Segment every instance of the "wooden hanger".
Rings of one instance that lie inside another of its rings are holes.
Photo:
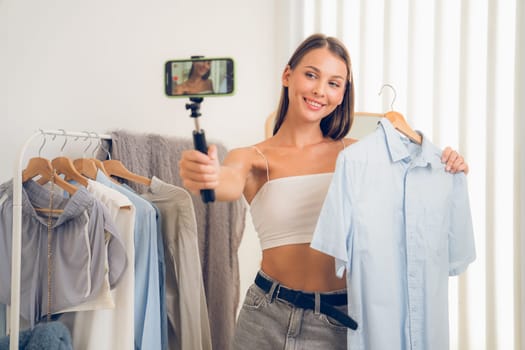
[[[422,144],[422,136],[416,132],[410,127],[401,113],[394,111],[390,111],[385,114],[385,118],[389,120],[393,124],[394,128],[407,137],[412,141],[420,145]]]
[[[34,157],[29,160],[27,167],[23,170],[22,175],[22,182],[25,182],[39,175],[42,179],[49,180],[52,176],[53,172],[53,168],[51,163],[48,159],[40,157]]]
[[[29,160],[27,167],[23,170],[22,175],[22,183],[32,179],[37,176],[40,176],[39,183],[44,184],[48,182],[53,178],[56,185],[63,189],[71,195],[77,191],[77,188],[73,185],[64,180],[58,176],[53,176],[55,173],[52,164],[48,159],[40,157],[34,157]]]
[[[27,166],[22,172],[22,181],[23,183],[36,177],[36,176],[40,176],[40,179],[38,180],[39,184],[44,184],[48,182],[53,179],[56,184],[71,195],[75,193],[78,190],[75,186],[65,181],[61,177],[57,176],[52,164],[49,160],[40,156],[42,150],[46,142],[45,133],[44,135],[43,142],[39,149],[38,153],[39,157],[34,157],[29,160]]]
[[[62,156],[55,158],[50,162],[58,174],[63,174],[66,180],[73,180],[77,182],[85,187],[88,185],[88,181],[86,177],[81,174],[77,169],[70,158]]]
[[[73,180],[86,187],[88,184],[87,178],[85,177],[78,171],[70,158],[63,156],[55,157],[51,162],[53,169],[55,169],[58,174],[63,174],[66,180]],[[64,149],[67,142],[67,136],[65,130],[61,129],[64,133],[65,141],[60,150],[62,154]]]
[[[379,95],[381,94],[384,87],[387,86],[392,89],[394,93],[394,97],[391,103],[391,111],[384,113],[362,112],[355,112],[354,116],[360,116],[383,117],[389,120],[395,129],[407,137],[412,141],[420,145],[422,144],[422,136],[418,133],[413,130],[406,121],[403,115],[393,109],[393,105],[396,98],[396,92],[394,88],[389,84],[384,84],[380,90]]]
[[[97,178],[96,177],[98,169],[95,163],[92,159],[86,158],[78,158],[73,161],[74,166],[80,174],[88,178],[93,180]]]
[[[135,182],[141,184],[148,186],[152,185],[151,184],[151,179],[134,173],[130,171],[123,165],[121,161],[109,159],[102,162],[109,176],[114,176]]]
[[[88,135],[84,139],[86,142],[89,138],[89,143],[83,152],[84,156],[82,158],[78,158],[73,161],[73,164],[80,174],[90,179],[96,179],[97,170],[98,170],[96,165],[92,159],[85,157],[86,152],[91,146],[93,142],[91,134],[86,131],[84,132]]]
[[[105,175],[109,177],[109,175],[106,170],[102,161],[98,159],[94,158],[90,158],[94,163],[98,170],[102,171]]]
[[[94,149],[93,154],[93,155],[90,159],[94,162],[98,170],[102,171],[103,174],[110,178],[112,178],[110,176],[106,170],[102,161],[96,158],[95,157],[95,152],[98,148],[102,148],[106,153],[107,154],[109,159],[111,159],[111,157],[109,151],[103,147],[101,139],[97,133],[94,133],[96,136],[98,140],[98,146]]]

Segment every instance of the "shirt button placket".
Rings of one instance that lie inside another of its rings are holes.
[[[418,273],[417,252],[416,228],[417,212],[413,206],[416,202],[413,196],[410,183],[410,173],[412,166],[407,169],[405,176],[405,201],[404,205],[405,215],[405,227],[407,275],[407,287],[409,326],[409,332],[410,336],[409,343],[411,349],[417,349],[417,343],[418,326],[422,320],[419,315],[421,291],[420,284],[418,281]]]

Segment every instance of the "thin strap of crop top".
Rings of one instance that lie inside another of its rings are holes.
[[[267,181],[271,180],[270,179],[269,174],[269,164],[267,159],[261,151],[255,146],[252,147],[257,151],[258,154],[262,156],[265,161],[266,165]]]
[[[257,147],[258,146],[252,146],[256,151],[265,161],[266,165],[267,181],[270,181],[269,170],[269,163],[267,159],[264,155]],[[341,141],[343,145],[343,150],[346,146],[345,142],[344,144],[344,139],[341,139]]]

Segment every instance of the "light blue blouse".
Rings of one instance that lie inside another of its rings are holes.
[[[136,214],[134,232],[135,260],[135,297],[135,305],[134,309],[135,317],[135,349],[162,349],[162,339],[159,274],[156,217],[156,212],[153,206],[146,200],[126,187],[115,183],[99,170],[95,180],[127,196],[136,208]]]
[[[440,160],[441,151],[424,137],[422,145],[413,144],[398,133],[387,119],[383,118],[374,132],[342,151],[338,157],[335,172],[317,224],[311,246],[336,258],[336,272],[341,278],[345,269],[348,288],[349,315],[358,321],[359,327],[356,331],[349,330],[348,348],[354,350],[412,349],[441,350],[449,348],[448,299],[448,276],[460,274],[476,257],[466,177],[463,173],[453,174],[446,172]]]

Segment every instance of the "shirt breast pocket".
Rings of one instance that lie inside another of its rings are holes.
[[[437,205],[440,203],[433,203],[433,205],[426,207],[422,216],[422,220],[420,223],[420,228],[419,232],[422,234],[422,238],[427,249],[426,250],[433,257],[439,260],[444,259],[448,257],[448,252],[449,220],[447,207],[443,205]]]

